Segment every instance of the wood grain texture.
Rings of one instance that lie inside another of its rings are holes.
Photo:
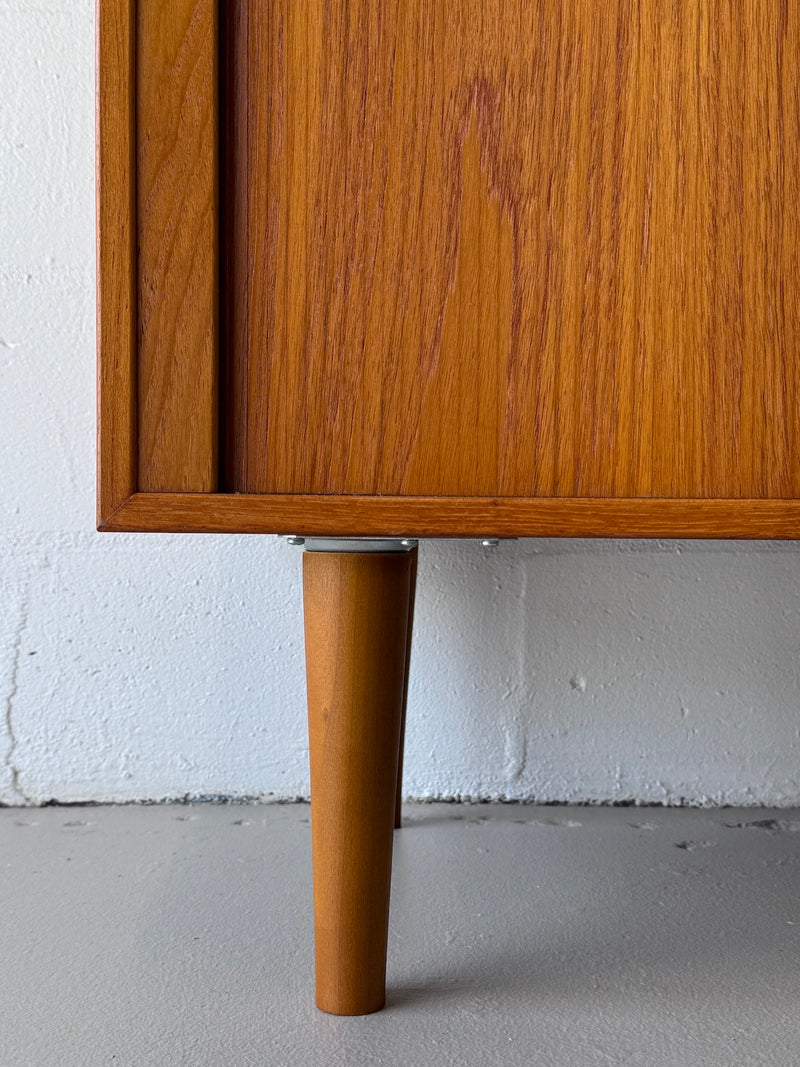
[[[145,491],[214,491],[218,487],[218,367],[217,334],[218,281],[217,138],[217,10],[215,0],[136,0],[136,91],[138,279],[138,486]]]
[[[649,499],[568,499],[397,497],[321,497],[312,495],[188,494],[136,493],[99,527],[109,531],[132,531],[222,533],[226,532],[357,536],[480,537],[574,537],[800,539],[800,501]]]
[[[339,1015],[367,1014],[383,1007],[396,787],[404,684],[412,560],[408,553],[307,553],[303,555],[304,611],[310,753],[317,1007]]]
[[[100,524],[118,509],[136,488],[136,295],[135,256],[135,169],[133,107],[134,93],[134,27],[131,0],[105,0],[97,6],[96,39],[97,46],[96,117],[97,212],[97,368],[98,382],[97,425],[97,517]]]
[[[248,85],[225,118],[235,126],[247,203],[228,228],[241,258],[234,299],[248,314],[234,357],[232,488],[245,492],[539,497],[785,499],[800,496],[798,345],[800,314],[800,7],[785,0],[417,0],[391,5],[372,0],[243,0],[247,25],[232,39]]]

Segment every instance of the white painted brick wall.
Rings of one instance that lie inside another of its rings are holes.
[[[0,594],[0,802],[123,800],[206,794],[294,796],[308,793],[300,594],[300,553],[274,538],[97,535],[94,531],[94,325],[93,12],[91,0],[0,0]],[[767,543],[584,542],[547,540],[504,544],[492,553],[473,544],[423,544],[407,741],[406,792],[419,797],[461,795],[565,800],[800,804],[800,545]]]

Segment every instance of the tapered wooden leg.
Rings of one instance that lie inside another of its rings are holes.
[[[317,1007],[334,1014],[357,1015],[378,1011],[384,1003],[393,828],[396,803],[400,734],[405,683],[413,561],[410,553],[305,552],[303,558],[305,632],[310,749]]]
[[[404,753],[408,688],[410,673],[410,665],[415,599],[418,555],[418,550],[416,546],[407,553],[411,560],[410,593],[406,642],[406,658],[404,684],[401,717],[401,724],[398,761],[397,786],[394,825],[396,829],[401,827],[402,819],[401,815]]]

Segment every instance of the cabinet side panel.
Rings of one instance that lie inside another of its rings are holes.
[[[97,489],[98,523],[104,522],[136,489],[136,405],[135,350],[136,293],[135,289],[134,54],[132,0],[100,0],[97,7],[97,252],[98,301],[97,312],[98,382],[97,443],[98,482]]]
[[[139,306],[139,364],[138,478],[140,490],[206,492],[217,489],[218,420],[217,317],[218,296],[217,31],[216,0],[137,0],[136,82],[137,208]]]

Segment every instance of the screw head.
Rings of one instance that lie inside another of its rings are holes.
[[[480,541],[481,546],[485,548],[493,548],[497,547],[499,543],[499,539],[495,538],[482,538]]]
[[[300,536],[295,535],[291,535],[286,538],[289,545],[295,546],[303,546],[305,543],[305,538]]]

